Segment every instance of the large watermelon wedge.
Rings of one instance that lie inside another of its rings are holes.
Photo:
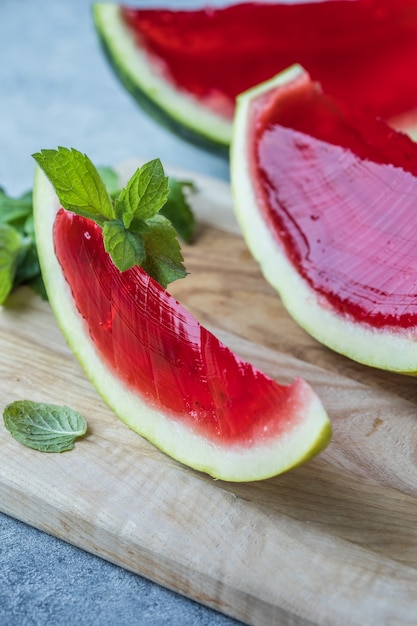
[[[319,400],[307,383],[298,378],[289,386],[281,385],[238,357],[208,331],[164,289],[138,266],[123,272],[117,269],[104,249],[102,229],[90,220],[62,209],[49,181],[39,167],[36,172],[34,190],[34,212],[37,241],[42,272],[49,299],[64,335],[89,377],[103,397],[125,423],[175,459],[218,478],[231,481],[259,480],[282,472],[311,458],[328,444],[331,433],[329,421]]]
[[[362,363],[399,372],[417,373],[417,145],[406,135],[394,131],[382,121],[339,104],[329,98],[300,66],[294,66],[269,81],[241,95],[238,100],[232,147],[231,172],[236,214],[253,255],[257,258],[268,281],[278,290],[287,309],[303,328],[329,347]]]
[[[292,64],[301,64],[321,83],[325,91],[346,102],[365,109],[411,131],[416,120],[405,115],[417,108],[417,82],[414,77],[417,64],[417,10],[415,0],[318,0],[314,2],[243,3],[221,8],[205,8],[197,10],[178,10],[154,8],[128,8],[117,4],[97,3],[93,7],[95,27],[108,59],[122,83],[148,112],[183,137],[208,148],[225,151],[230,141],[232,120],[236,95],[268,79]]]

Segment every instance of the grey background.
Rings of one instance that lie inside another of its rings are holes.
[[[31,188],[34,164],[30,155],[43,148],[53,148],[59,145],[76,148],[88,154],[97,165],[113,164],[133,156],[148,158],[160,157],[165,164],[172,164],[225,179],[229,177],[228,162],[184,143],[158,126],[141,112],[116,80],[105,61],[93,30],[90,0],[0,0],[0,184],[13,196]],[[7,516],[0,514],[0,625],[7,626],[133,625],[230,626],[237,622],[151,583],[146,580],[60,541]],[[197,6],[198,2],[182,1],[182,6]],[[181,3],[166,0],[165,4],[172,7]]]

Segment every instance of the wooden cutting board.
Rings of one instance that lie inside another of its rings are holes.
[[[170,286],[176,297],[235,351],[283,383],[300,374],[318,391],[333,423],[334,437],[328,449],[313,461],[282,476],[256,483],[229,484],[214,480],[174,462],[122,424],[100,399],[64,342],[48,306],[26,288],[16,292],[0,315],[0,407],[18,398],[66,404],[82,412],[90,425],[87,436],[71,451],[60,455],[39,453],[16,443],[0,423],[0,505],[1,511],[249,624],[312,625],[392,625],[417,624],[417,385],[415,379],[365,368],[327,350],[302,331],[285,312],[276,293],[267,285],[246,248],[233,217],[229,188],[225,183],[185,173],[199,185],[193,203],[200,224],[196,243],[183,249],[190,276]],[[131,162],[121,167],[125,173],[133,167]]]

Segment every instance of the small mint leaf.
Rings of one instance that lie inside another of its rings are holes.
[[[128,229],[134,217],[146,220],[154,216],[161,208],[165,203],[169,193],[168,186],[168,179],[165,175],[161,162],[158,158],[145,164],[137,170],[132,176],[116,201],[116,214],[121,217],[126,228]]]
[[[0,224],[0,304],[4,303],[12,290],[14,286],[14,281],[20,258],[25,254],[27,247],[22,237],[16,229],[7,224]]]
[[[110,255],[114,264],[122,272],[136,265],[142,265],[146,254],[142,235],[139,233],[134,233],[126,229],[121,221],[117,220],[113,220],[104,222],[103,229],[103,237],[105,249]]]
[[[45,292],[42,288],[42,281],[37,254],[33,220],[32,191],[28,191],[16,198],[9,197],[4,190],[0,187],[0,226],[1,230],[0,239],[0,305],[5,302],[10,292],[19,285],[28,284],[35,287],[38,292],[42,291],[43,298]]]
[[[38,164],[42,168],[54,187],[61,204],[66,209],[99,222],[104,218],[111,219],[115,216],[113,204],[105,185],[92,162],[87,156],[76,150],[60,147],[56,150],[45,149],[33,155]]]
[[[194,215],[184,193],[184,188],[194,189],[193,183],[179,181],[173,178],[169,178],[169,195],[167,201],[160,211],[160,213],[170,220],[178,234],[185,242],[190,243],[195,233],[196,224]]]
[[[0,223],[6,223],[13,226],[21,231],[28,216],[32,215],[32,192],[30,191],[23,194],[17,198],[12,198],[8,196],[3,188],[0,188]]]
[[[73,448],[75,439],[84,435],[87,429],[87,424],[82,415],[65,406],[35,402],[25,400],[14,402],[6,406],[3,413],[3,418],[5,426],[12,436],[19,442],[31,448],[45,452],[63,452]]]
[[[150,227],[150,231],[142,234],[145,242],[146,258],[142,264],[143,269],[159,283],[165,288],[170,282],[185,277],[187,273],[183,264],[183,259],[178,241],[176,237],[176,232],[169,220],[159,214],[148,220]]]

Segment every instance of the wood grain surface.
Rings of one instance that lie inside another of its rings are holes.
[[[283,383],[300,374],[317,390],[333,422],[334,436],[327,450],[305,465],[276,478],[254,483],[230,484],[210,479],[173,461],[122,424],[100,399],[66,345],[47,304],[27,289],[18,290],[0,312],[0,407],[18,398],[67,404],[83,413],[89,424],[87,436],[69,453],[42,454],[17,444],[0,423],[0,509],[4,512],[207,605],[254,625],[416,625],[417,617],[417,384],[414,378],[377,371],[349,361],[318,344],[293,322],[249,255],[235,223],[227,184],[187,173],[199,186],[193,201],[199,224],[196,241],[183,249],[189,277],[172,284],[169,290],[202,322],[235,351]],[[132,161],[120,168],[124,174],[133,167]]]

